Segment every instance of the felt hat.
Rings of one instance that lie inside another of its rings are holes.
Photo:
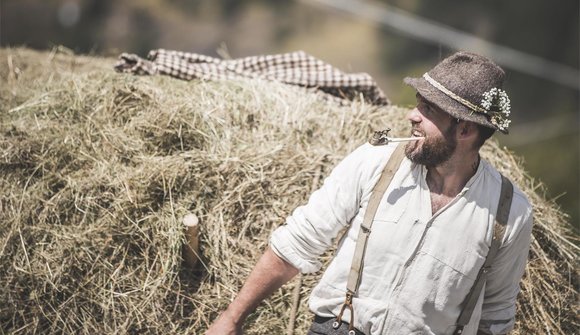
[[[507,134],[509,125],[510,102],[506,92],[501,89],[505,78],[505,73],[500,67],[490,60],[477,54],[466,52],[457,52],[439,63],[432,69],[419,78],[405,77],[404,82],[414,88],[428,101],[434,104],[455,118],[469,121],[498,130]]]

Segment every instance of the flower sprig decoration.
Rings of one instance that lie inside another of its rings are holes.
[[[507,130],[511,121],[509,118],[511,106],[510,105],[510,100],[507,94],[503,89],[493,88],[483,94],[483,98],[481,102],[481,106],[485,109],[490,117],[490,122],[496,126],[503,131]]]

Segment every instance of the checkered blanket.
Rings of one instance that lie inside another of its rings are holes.
[[[281,82],[308,88],[314,88],[335,99],[340,99],[342,103],[352,101],[362,95],[365,101],[374,105],[388,105],[389,101],[370,75],[363,73],[348,74],[341,71],[324,62],[301,51],[291,53],[275,55],[255,56],[230,60],[224,60],[193,53],[158,49],[149,52],[147,59],[143,59],[133,54],[121,54],[115,68],[118,72],[132,73],[139,75],[166,75],[185,80],[199,79],[206,80],[222,80],[246,78],[257,78]]]

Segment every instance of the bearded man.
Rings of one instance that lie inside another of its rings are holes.
[[[236,298],[205,334],[240,334],[244,320],[260,302],[299,272],[311,273],[320,270],[319,256],[332,245],[333,240],[344,227],[348,229],[322,279],[312,291],[309,304],[315,318],[308,334],[386,334],[390,335],[507,334],[514,326],[516,298],[528,255],[532,225],[532,208],[526,196],[478,154],[481,146],[497,130],[506,133],[509,125],[509,98],[501,88],[505,75],[502,69],[487,58],[472,53],[460,52],[449,57],[419,78],[406,78],[405,82],[416,89],[417,106],[407,114],[412,126],[411,136],[418,138],[404,147],[391,143],[381,146],[366,144],[357,149],[336,166],[321,188],[312,194],[307,204],[296,209],[283,225],[273,232],[269,247],[257,264]]]

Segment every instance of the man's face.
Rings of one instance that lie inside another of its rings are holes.
[[[412,124],[411,136],[426,137],[421,140],[410,142],[406,145],[405,150],[406,155],[412,162],[430,167],[439,165],[447,161],[451,156],[455,150],[457,143],[455,135],[457,124],[451,116],[436,106],[430,103],[417,93],[417,106],[406,115]]]

